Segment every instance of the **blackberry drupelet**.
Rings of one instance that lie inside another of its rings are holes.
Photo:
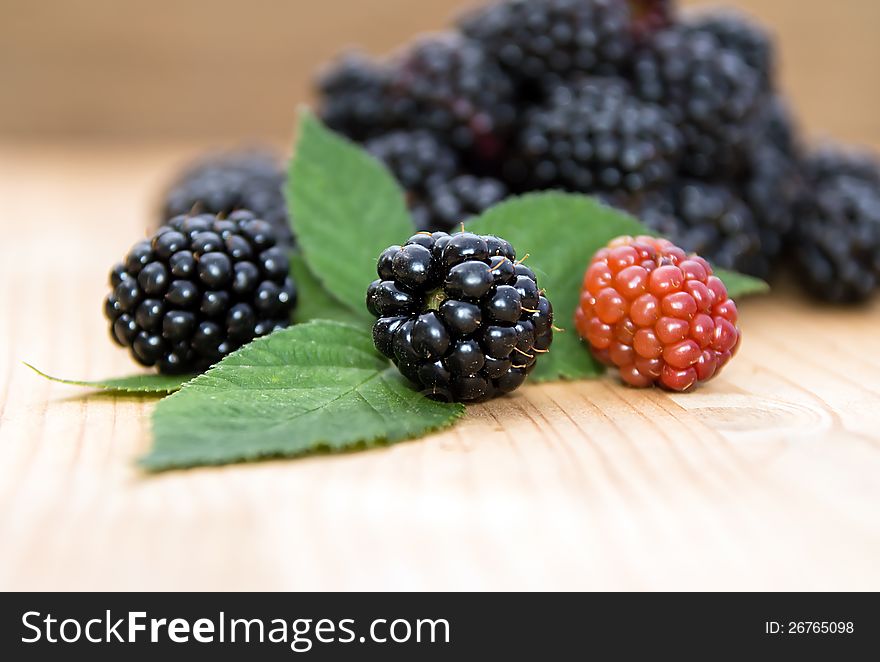
[[[188,373],[201,371],[254,338],[289,325],[297,294],[289,273],[287,250],[278,245],[273,226],[246,210],[236,210],[226,218],[209,215],[175,216],[150,239],[135,244],[123,262],[114,267],[110,275],[111,293],[105,298],[105,312],[111,323],[111,336],[119,345],[129,348],[134,359],[145,366],[156,366],[161,373]]]
[[[499,157],[516,116],[512,82],[478,44],[455,34],[447,33],[416,42],[393,62],[390,84],[390,95],[405,111],[400,112],[405,127],[431,130],[445,142],[481,163],[490,163]]]
[[[238,209],[248,209],[273,226],[279,243],[288,246],[292,245],[293,241],[283,189],[285,174],[276,155],[269,151],[257,150],[243,150],[206,156],[186,167],[166,192],[162,219],[194,213],[222,214],[227,215]]]
[[[689,29],[696,32],[705,32],[715,37],[721,46],[737,53],[759,76],[763,93],[770,92],[774,86],[774,77],[776,66],[776,55],[771,37],[765,29],[738,11],[726,9],[701,13],[685,23]]]
[[[461,175],[448,180],[440,180],[429,185],[422,195],[414,198],[411,204],[411,210],[417,229],[421,231],[449,231],[468,219],[479,215],[485,210],[502,201],[508,194],[506,186],[500,181],[492,178],[469,175]]]
[[[371,139],[365,143],[366,150],[386,165],[406,191],[418,195],[425,191],[433,184],[450,180],[458,170],[458,160],[455,151],[442,143],[430,132],[422,130],[414,131],[396,131]]]
[[[588,79],[570,87],[558,87],[548,104],[533,110],[528,114],[518,140],[518,157],[508,165],[507,175],[512,182],[522,178],[525,188],[559,187],[580,192],[619,190],[639,192],[664,185],[674,176],[681,151],[682,139],[671,119],[660,106],[642,101],[630,93],[625,83],[615,79]]]
[[[352,52],[344,55],[328,67],[318,80],[317,85],[321,103],[321,120],[331,128],[354,140],[361,141],[384,132],[396,126],[400,111],[388,92],[389,72],[386,67],[357,52]]]
[[[666,237],[686,250],[698,253],[719,267],[739,271],[760,277],[767,277],[770,267],[770,255],[766,252],[761,230],[751,209],[742,198],[738,190],[727,184],[684,180],[665,192],[645,196],[632,211],[650,228]]]
[[[377,264],[378,279],[369,286],[366,301],[369,311],[378,318],[373,327],[373,337],[377,349],[394,362],[404,376],[432,396],[457,401],[481,401],[516,390],[533,369],[540,353],[548,351],[553,339],[553,313],[551,304],[538,287],[535,273],[517,261],[513,247],[503,239],[464,232],[452,234],[438,232],[414,234],[403,246],[391,246],[382,253]]]
[[[685,172],[701,178],[709,177],[734,178],[741,164],[741,152],[748,139],[750,126],[762,100],[760,80],[756,71],[735,51],[724,48],[714,36],[705,32],[696,32],[680,25],[658,32],[640,49],[634,59],[632,76],[637,94],[646,100],[663,106],[672,116],[682,133],[685,145],[682,167]]]
[[[826,149],[809,159],[805,166],[808,188],[798,207],[798,213],[792,239],[792,250],[796,266],[808,291],[817,298],[838,303],[853,303],[865,300],[876,292],[880,278],[880,164],[863,154]]]
[[[622,69],[631,53],[632,45],[631,15],[627,3],[619,0],[508,0],[494,3],[463,17],[459,25],[464,34],[482,44],[486,51],[496,57],[504,69],[517,83],[524,97],[529,98],[547,85],[585,75],[612,74]]]
[[[667,240],[641,236],[617,238],[595,254],[584,276],[580,303],[575,314],[575,325],[580,336],[588,342],[596,359],[618,370],[622,380],[631,387],[646,387],[655,384],[674,391],[686,391],[716,376],[737,351],[741,340],[736,305],[729,297],[725,286],[702,256],[690,255]]]

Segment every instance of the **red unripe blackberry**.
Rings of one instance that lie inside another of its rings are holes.
[[[741,337],[737,324],[737,309],[721,280],[715,276],[709,263],[698,255],[690,255],[667,240],[644,236],[633,237],[625,236],[616,239],[596,253],[585,274],[580,303],[575,315],[575,323],[578,333],[590,346],[595,357],[605,364],[617,368],[623,381],[633,387],[645,387],[656,384],[674,391],[687,391],[717,375],[738,349]]]

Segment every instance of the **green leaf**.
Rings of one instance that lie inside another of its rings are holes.
[[[52,381],[68,385],[88,387],[111,392],[151,395],[164,395],[179,390],[183,384],[192,379],[194,375],[174,375],[146,374],[92,381],[62,379],[46,374],[30,364],[25,363],[25,365],[41,376]]]
[[[294,313],[294,322],[301,323],[317,319],[333,320],[363,326],[368,325],[363,316],[355,313],[328,294],[319,281],[314,277],[300,254],[296,254],[291,257],[291,274],[297,285],[298,293],[298,303]]]
[[[553,192],[528,194],[501,203],[468,224],[468,229],[478,233],[498,235],[511,242],[521,258],[526,252],[530,254],[525,264],[534,270],[554,309],[556,326],[563,328],[564,332],[556,332],[550,352],[540,358],[531,378],[536,381],[586,378],[601,375],[605,370],[592,356],[580,340],[574,328],[574,313],[578,303],[584,273],[594,253],[614,238],[621,235],[643,234],[645,230],[636,219],[586,196]]]
[[[289,170],[287,198],[296,226],[297,238],[308,267],[331,296],[367,322],[371,319],[364,302],[367,286],[376,278],[375,267],[378,256],[388,246],[404,241],[415,231],[401,190],[395,179],[377,160],[351,142],[327,129],[309,111],[302,111],[295,154]]]
[[[280,330],[243,347],[157,405],[153,418],[154,447],[140,462],[151,471],[320,452],[348,450],[409,439],[450,424],[465,412],[462,405],[431,401],[407,385],[396,369],[374,349],[369,331],[336,322],[316,321]]]
[[[724,283],[728,291],[729,296],[734,299],[755,295],[765,294],[770,291],[770,286],[764,281],[758,278],[737,272],[713,267],[714,274],[720,278]]]

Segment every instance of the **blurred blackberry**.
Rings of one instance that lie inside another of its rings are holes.
[[[830,144],[826,144],[815,150],[805,162],[805,174],[812,183],[823,183],[838,177],[852,177],[875,185],[880,187],[880,164],[874,154],[864,149],[846,149]]]
[[[375,347],[393,361],[403,375],[430,396],[455,401],[481,401],[514,391],[523,383],[543,353],[548,352],[553,339],[553,307],[538,286],[537,278],[529,268],[517,261],[513,246],[501,238],[463,232],[453,233],[417,233],[402,246],[390,246],[378,257],[377,268],[378,279],[371,283],[366,293],[366,307],[377,319],[372,328]]]
[[[386,165],[406,191],[419,193],[426,190],[433,183],[446,181],[452,178],[458,169],[457,154],[428,131],[417,130],[415,131],[396,131],[372,139],[366,142],[365,147],[371,154]]]
[[[757,72],[761,82],[762,92],[768,92],[773,89],[776,64],[776,56],[771,36],[764,28],[736,10],[724,9],[699,14],[685,24],[689,29],[696,32],[705,32],[715,37],[722,47],[735,52],[753,69]]]
[[[684,180],[666,193],[655,193],[645,196],[632,211],[649,227],[688,251],[695,252],[703,256],[716,266],[766,278],[771,265],[769,256],[765,254],[758,222],[749,207],[736,190],[726,185]]]
[[[343,55],[322,74],[317,83],[321,108],[320,115],[325,124],[334,130],[358,141],[383,133],[394,126],[399,112],[388,92],[389,73],[387,68],[359,53],[354,52]]]
[[[629,5],[621,0],[505,0],[479,9],[463,17],[459,25],[464,34],[482,44],[486,51],[494,55],[507,72],[520,86],[533,91],[550,83],[585,75],[614,73],[622,68],[631,53],[632,41]]]
[[[665,185],[675,174],[683,140],[665,110],[654,104],[644,102],[631,94],[624,83],[615,79],[588,79],[570,87],[558,87],[548,104],[528,112],[518,140],[518,156],[509,163],[506,174],[512,182],[523,179],[526,188],[562,187],[573,191],[618,190],[637,192]]]
[[[248,209],[272,225],[280,244],[291,246],[293,241],[283,189],[285,174],[275,153],[259,150],[244,150],[209,155],[187,166],[166,191],[162,219],[193,213],[228,214],[238,209]]]
[[[444,34],[415,43],[394,62],[390,85],[391,95],[402,111],[404,125],[410,128],[430,130],[448,144],[480,162],[491,162],[499,157],[516,116],[512,82],[478,44],[454,34]]]
[[[804,182],[801,170],[800,145],[791,120],[781,103],[771,102],[755,122],[744,159],[744,173],[740,184],[746,201],[752,210],[759,227],[762,243],[762,252],[771,260],[782,252],[784,241],[794,225],[797,204],[804,191]]]
[[[119,345],[129,348],[134,359],[145,366],[156,366],[161,373],[188,373],[201,371],[244,344],[275,329],[288,326],[297,295],[295,286],[290,277],[287,250],[279,247],[272,225],[255,217],[250,211],[236,210],[225,219],[214,215],[178,216],[170,220],[150,239],[135,244],[123,262],[114,267],[110,275],[111,292],[105,300],[105,313],[111,323],[111,336]]]
[[[808,189],[800,204],[792,241],[793,254],[798,273],[811,294],[823,300],[840,303],[851,303],[865,300],[876,291],[880,277],[880,186],[877,162],[872,163],[866,155],[830,149],[822,151],[806,162]]]
[[[461,175],[448,180],[440,180],[431,184],[420,197],[415,198],[411,209],[417,229],[421,231],[449,231],[468,219],[479,215],[485,210],[503,200],[508,194],[506,186],[498,180],[487,177],[483,178],[470,175]]]
[[[715,176],[731,178],[741,165],[742,150],[748,138],[750,123],[759,107],[761,86],[758,74],[737,52],[722,47],[717,38],[706,32],[695,32],[683,26],[676,26],[659,32],[640,49],[634,59],[632,75],[636,91],[643,99],[661,105],[671,113],[684,137],[685,149],[682,165],[685,172],[701,178]]]

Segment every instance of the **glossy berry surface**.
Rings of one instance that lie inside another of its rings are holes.
[[[134,359],[145,366],[156,366],[161,373],[188,373],[202,371],[229,353],[259,336],[289,325],[298,294],[289,274],[287,251],[275,246],[278,240],[272,225],[255,217],[250,211],[238,210],[225,218],[206,215],[174,217],[151,238],[135,244],[123,261],[112,269],[110,276],[111,292],[105,299],[104,310],[110,322],[111,336],[117,344],[129,348]]]
[[[728,296],[726,288],[706,260],[696,255],[690,255],[667,240],[642,236],[618,238],[596,253],[584,276],[581,300],[574,317],[578,333],[589,345],[598,360],[618,370],[622,380],[632,387],[647,387],[655,384],[674,391],[688,391],[717,375],[737,351],[741,340],[736,305]]]
[[[425,232],[414,235],[402,246],[390,246],[377,260],[377,278],[368,288],[366,302],[368,310],[378,318],[373,327],[374,343],[378,350],[394,361],[403,375],[434,398],[458,401],[480,401],[511,392],[522,384],[541,354],[549,350],[553,337],[553,309],[530,269],[517,263],[514,248],[502,238],[468,233]]]

